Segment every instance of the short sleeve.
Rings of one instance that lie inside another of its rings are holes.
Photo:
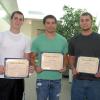
[[[31,51],[31,40],[28,38],[26,38],[26,42],[25,49],[25,53],[30,53]]]
[[[34,40],[33,38],[31,48],[31,52],[37,53],[38,51],[38,43],[37,39]]]
[[[4,35],[3,37],[4,33],[2,32],[0,32],[0,45],[2,43],[3,39]]]
[[[72,40],[69,41],[68,49],[68,53],[70,56],[74,56],[75,55],[74,50],[75,52],[74,48],[74,44]]]
[[[65,40],[63,52],[65,54],[69,53],[68,52],[68,43],[66,39]]]

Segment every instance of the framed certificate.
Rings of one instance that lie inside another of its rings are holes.
[[[4,76],[8,78],[23,78],[28,77],[29,73],[28,69],[29,71],[29,61],[26,59],[20,59],[14,58],[16,59],[6,59],[5,62],[5,72]]]
[[[98,58],[94,57],[82,57],[82,56],[78,58],[77,64],[77,68],[76,68],[78,72],[87,73],[92,74],[96,74],[98,72],[99,60]]]
[[[63,54],[59,53],[43,53],[41,59],[41,68],[45,70],[59,70],[63,68]]]

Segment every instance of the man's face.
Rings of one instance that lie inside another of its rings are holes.
[[[54,19],[53,18],[50,18],[46,19],[46,21],[44,25],[45,26],[45,30],[50,33],[57,31],[56,30],[56,23]]]
[[[17,13],[15,14],[14,14],[13,18],[11,20],[11,27],[16,29],[20,29],[24,21],[23,16],[23,15]]]
[[[89,15],[85,16],[81,16],[80,19],[80,26],[83,31],[87,31],[91,29],[92,25],[92,21]]]

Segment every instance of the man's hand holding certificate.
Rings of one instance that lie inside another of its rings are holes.
[[[29,72],[28,73],[29,67],[29,61],[26,59],[7,59],[5,62],[5,77],[10,78],[22,78],[27,77]]]
[[[78,72],[87,73],[92,74],[96,74],[98,72],[99,60],[98,58],[94,57],[82,57],[82,56],[78,58],[77,64],[77,68],[76,68]]]
[[[61,70],[63,67],[63,55],[60,53],[43,53],[41,59],[41,68],[44,70]]]

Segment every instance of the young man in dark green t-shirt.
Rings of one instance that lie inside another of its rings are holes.
[[[56,18],[52,15],[46,15],[48,16],[44,17],[43,22],[45,28],[45,32],[39,35],[36,40],[33,41],[31,51],[32,49],[31,62],[34,66],[37,73],[37,80],[36,84],[37,96],[37,100],[47,100],[48,97],[48,100],[59,100],[59,96],[61,91],[61,84],[62,72],[65,71],[67,64],[67,57],[68,47],[67,40],[63,37],[60,35],[56,33],[56,26],[57,22]],[[49,66],[51,69],[45,69],[41,68],[41,64],[43,59],[41,59],[44,54],[45,54],[49,55],[52,59],[51,61],[49,58],[50,62],[49,60],[50,65]],[[57,60],[60,58],[56,58],[55,60],[55,56],[60,57],[56,55],[64,56],[63,57],[63,64],[58,66],[62,67],[61,69],[57,70],[53,70],[52,68],[58,67],[57,66],[57,64],[61,64],[58,62],[61,62],[61,57],[60,59],[57,63]],[[37,56],[38,62],[36,65],[35,60]]]

